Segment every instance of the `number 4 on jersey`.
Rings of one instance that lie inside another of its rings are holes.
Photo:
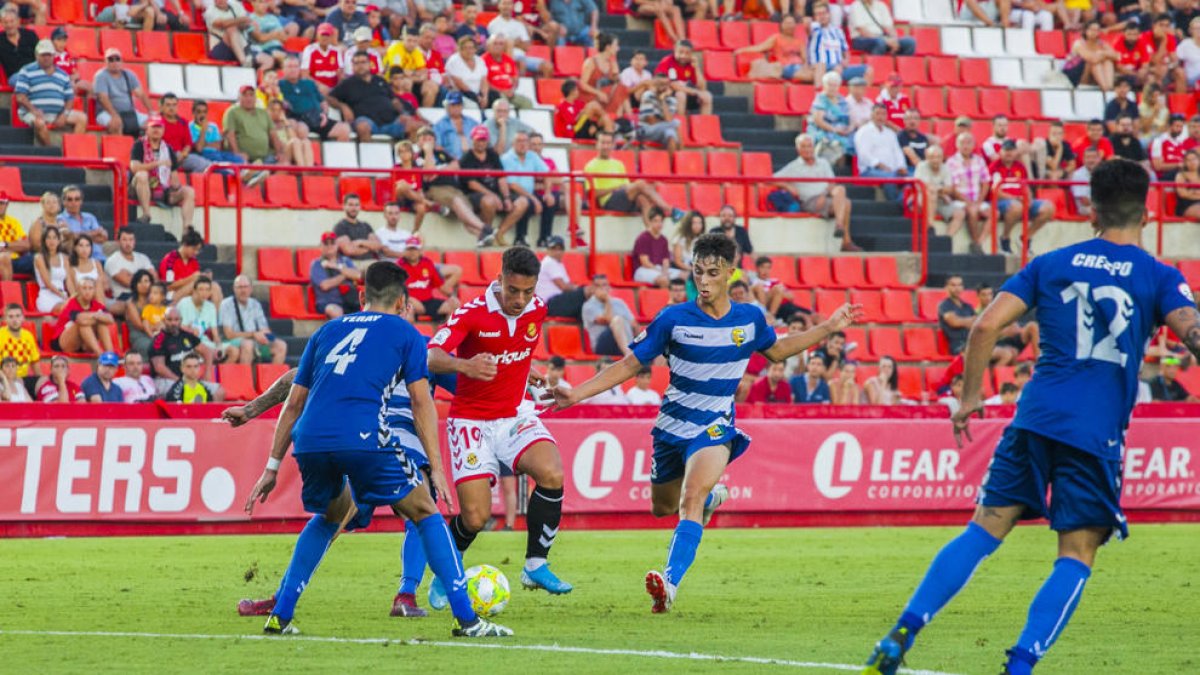
[[[326,357],[324,361],[325,364],[336,364],[333,371],[336,375],[343,375],[349,365],[357,359],[356,349],[362,341],[367,332],[367,328],[359,328],[352,331],[341,340]]]
[[[1076,359],[1094,359],[1125,366],[1129,356],[1119,350],[1117,339],[1128,327],[1134,311],[1134,303],[1129,294],[1120,287],[1112,285],[1093,288],[1087,282],[1076,282],[1061,292],[1062,299],[1065,305],[1077,300],[1077,344]],[[1095,323],[1095,308],[1093,301],[1097,304],[1105,300],[1113,301],[1117,310],[1108,324],[1106,333],[1098,342],[1094,342],[1093,330]]]

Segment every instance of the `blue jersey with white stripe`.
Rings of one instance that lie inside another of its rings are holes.
[[[733,303],[726,315],[718,319],[708,316],[694,301],[664,308],[631,346],[634,354],[642,364],[648,364],[661,355],[667,356],[670,372],[670,381],[652,435],[657,440],[669,443],[688,444],[706,434],[714,438],[720,438],[734,422],[734,396],[753,352],[768,349],[776,342],[776,334],[767,323],[763,312],[753,305]]]
[[[1123,435],[1136,400],[1138,374],[1149,338],[1172,310],[1196,304],[1181,272],[1160,262],[1136,245],[1118,245],[1102,239],[1093,239],[1042,255],[1005,283],[1000,290],[1017,296],[1029,307],[1037,307],[1041,351],[1032,379],[1023,390],[1013,425],[1105,459],[1120,459],[1123,448]]]
[[[411,405],[407,403],[407,385],[428,378],[426,341],[413,326],[399,316],[369,312],[360,312],[332,320],[320,328],[310,339],[302,357],[294,382],[309,389],[307,404],[292,432],[295,453],[342,451],[394,451],[406,442],[393,426],[393,418],[402,417],[406,409],[411,424]],[[398,404],[394,399],[398,392],[403,394],[405,404]]]
[[[407,449],[424,455],[424,449],[416,434],[415,425],[411,407],[411,400],[406,386],[394,391],[388,403],[387,423],[398,436],[400,444]],[[431,394],[438,386],[454,395],[456,389],[456,374],[438,374],[429,372]],[[425,337],[426,346],[429,338]]]

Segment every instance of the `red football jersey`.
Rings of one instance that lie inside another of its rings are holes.
[[[313,43],[306,47],[302,53],[301,69],[309,71],[311,79],[328,87],[333,88],[338,84],[340,72],[342,68],[341,56],[337,49],[332,47],[326,52],[321,51],[319,44]]]
[[[997,160],[990,167],[994,186],[998,189],[1001,194],[1019,198],[1024,195],[1024,186],[1021,181],[1028,179],[1028,174],[1023,164],[1017,161],[1013,162],[1011,166],[1005,167],[1001,161]]]
[[[487,80],[491,87],[500,91],[509,91],[515,88],[519,76],[518,69],[515,62],[511,57],[504,55],[498,60],[492,58],[491,54],[484,54],[483,61],[487,69]]]
[[[902,128],[904,124],[903,118],[905,112],[913,107],[909,97],[901,92],[896,99],[885,98],[881,95],[876,102],[882,104],[887,108],[888,122]]]
[[[55,66],[63,71],[69,76],[73,75],[77,66],[77,60],[68,52],[65,51],[61,52],[56,52],[54,60]]]
[[[504,314],[496,295],[499,291],[499,283],[493,282],[484,293],[457,310],[431,340],[429,346],[455,353],[458,358],[470,359],[479,354],[490,354],[497,366],[497,376],[490,381],[475,380],[464,376],[458,378],[457,390],[449,412],[450,417],[481,420],[491,420],[515,417],[525,394],[534,351],[541,337],[543,323],[548,312],[542,298],[535,297],[518,318]]]
[[[443,284],[443,280],[438,272],[435,264],[427,258],[422,257],[416,265],[411,265],[404,258],[398,259],[397,264],[408,273],[407,291],[410,297],[423,303],[433,298],[433,292]]]

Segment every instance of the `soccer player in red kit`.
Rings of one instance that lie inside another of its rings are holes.
[[[429,368],[435,373],[459,375],[447,422],[453,476],[461,512],[449,523],[459,551],[466,551],[488,519],[491,511],[491,486],[496,481],[502,462],[517,473],[530,475],[537,484],[530,496],[527,511],[527,553],[521,581],[526,588],[542,588],[553,594],[570,593],[572,586],[553,575],[546,560],[557,533],[562,513],[563,473],[561,458],[555,442],[525,398],[534,351],[547,313],[545,302],[533,294],[541,267],[535,253],[527,247],[513,247],[503,253],[501,274],[481,296],[469,302],[455,312],[429,342]],[[431,607],[445,606],[436,583],[429,594]]]

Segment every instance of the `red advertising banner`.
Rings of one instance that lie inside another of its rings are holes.
[[[213,420],[65,420],[0,423],[0,471],[9,487],[0,493],[0,522],[150,522],[167,523],[244,522],[243,501],[262,472],[274,425],[265,419],[235,430]],[[738,422],[755,440],[747,454],[731,465],[725,480],[733,497],[721,511],[733,513],[925,512],[970,509],[996,442],[1008,420],[986,419],[973,423],[974,442],[960,451],[954,444],[948,421],[936,419],[756,419]],[[652,418],[545,419],[560,445],[566,477],[565,511],[574,514],[644,513],[649,509]],[[1200,510],[1200,419],[1135,417],[1126,449],[1124,506],[1128,509]],[[286,460],[274,495],[255,511],[255,519],[303,518],[295,462]]]

